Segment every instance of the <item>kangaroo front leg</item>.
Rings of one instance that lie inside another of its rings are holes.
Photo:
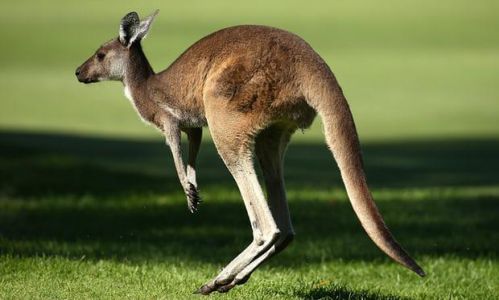
[[[199,203],[199,197],[197,196],[197,192],[193,184],[189,182],[186,173],[186,169],[182,158],[181,143],[181,132],[179,127],[177,123],[171,122],[166,122],[164,125],[164,130],[166,141],[169,146],[172,153],[175,166],[178,177],[182,186],[187,197],[188,208],[191,212],[195,212]]]
[[[196,203],[196,205],[202,201],[199,195],[196,176],[196,160],[199,150],[201,142],[202,136],[202,128],[189,128],[184,130],[187,135],[189,143],[189,152],[187,170],[187,174],[188,186],[189,190],[188,194],[191,200],[191,203]]]

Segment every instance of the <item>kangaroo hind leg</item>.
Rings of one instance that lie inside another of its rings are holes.
[[[252,261],[248,266],[238,273],[232,282],[224,288],[231,288],[236,285],[245,283],[249,278],[254,270],[261,264],[274,255],[285,249],[294,238],[294,233],[286,197],[283,175],[283,161],[285,152],[291,135],[296,129],[295,125],[285,124],[274,124],[261,132],[256,139],[255,150],[263,175],[266,187],[268,201],[272,215],[279,229],[280,233],[279,237],[273,245],[264,253]]]
[[[245,269],[250,263],[265,253],[276,243],[280,235],[280,230],[275,221],[258,180],[253,163],[254,128],[254,124],[235,114],[222,115],[219,109],[216,118],[208,118],[208,123],[212,137],[218,152],[235,180],[242,197],[249,217],[254,239],[247,248],[234,259],[212,280],[200,288],[198,292],[204,294],[208,294],[215,290],[225,292],[232,288],[235,284],[231,284],[239,273]],[[226,124],[233,125],[228,128]]]

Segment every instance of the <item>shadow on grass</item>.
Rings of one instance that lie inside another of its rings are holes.
[[[324,286],[315,288],[309,291],[297,294],[296,296],[302,299],[314,299],[341,300],[345,299],[354,300],[405,300],[409,298],[407,298],[391,295],[386,295],[369,291],[367,290],[356,291],[348,289],[348,288],[336,285],[329,286]]]
[[[222,264],[238,253],[251,238],[247,217],[232,180],[211,144],[204,144],[200,155],[198,180],[206,200],[197,215],[188,213],[168,150],[159,137],[157,142],[81,137],[71,135],[0,132],[0,253],[22,256],[55,255],[78,258],[84,255],[89,259],[112,258],[136,261],[190,260]],[[454,140],[365,144],[364,149],[367,173],[373,188],[411,188],[420,193],[413,196],[399,192],[404,201],[394,200],[378,201],[385,219],[403,245],[416,255],[436,255],[449,254],[462,257],[497,256],[499,248],[498,221],[499,201],[498,192],[477,195],[462,193],[428,193],[434,187],[460,187],[497,185],[499,181],[499,140]],[[346,260],[377,260],[383,257],[361,229],[347,201],[335,199],[325,201],[317,195],[327,193],[333,187],[342,188],[339,174],[329,153],[323,143],[291,144],[286,159],[286,179],[291,196],[290,206],[297,235],[294,245],[278,256],[279,265],[296,265],[319,262],[340,257]],[[332,299],[350,291],[332,290]],[[157,201],[157,197],[165,197],[164,201]],[[321,289],[316,294],[329,292]]]

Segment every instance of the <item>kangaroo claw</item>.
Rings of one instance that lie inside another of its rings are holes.
[[[200,197],[197,189],[192,183],[188,182],[188,190],[186,191],[188,206],[189,211],[192,213],[196,212],[198,210],[198,206],[202,201]]]

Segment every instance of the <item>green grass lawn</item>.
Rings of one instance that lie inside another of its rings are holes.
[[[161,11],[144,46],[156,71],[162,69],[197,39],[219,28],[237,24],[264,24],[285,28],[302,36],[328,61],[347,94],[361,136],[368,177],[376,202],[395,236],[426,270],[428,276],[422,279],[390,261],[372,243],[361,228],[347,200],[338,171],[323,141],[319,122],[303,134],[297,133],[287,155],[285,170],[290,207],[297,236],[292,245],[254,273],[249,282],[225,295],[213,294],[212,299],[490,299],[499,297],[499,61],[499,5],[497,1],[422,1],[411,3],[396,1],[251,2],[187,1],[173,4],[124,1],[117,4],[89,1],[77,4],[64,1],[28,1],[0,2],[0,200],[0,299],[48,298],[53,299],[152,299],[201,298],[191,293],[212,277],[251,241],[250,226],[238,191],[207,136],[200,152],[198,181],[204,201],[197,214],[189,214],[168,150],[156,131],[142,124],[125,98],[119,82],[84,86],[74,79],[74,70],[103,42],[117,34],[120,17],[132,9],[144,15],[159,7]]]

